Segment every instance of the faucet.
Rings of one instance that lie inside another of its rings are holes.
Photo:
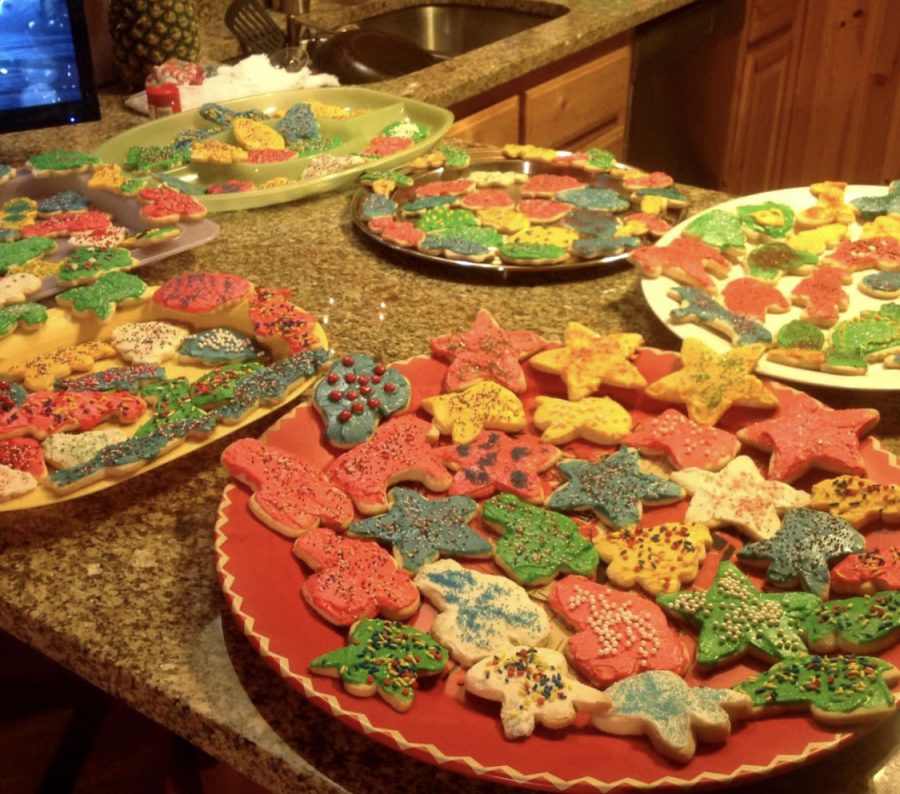
[[[288,47],[299,47],[304,40],[310,38],[310,32],[308,28],[298,16],[306,17],[310,13],[311,5],[311,0],[284,0],[283,9],[287,16],[287,43]]]

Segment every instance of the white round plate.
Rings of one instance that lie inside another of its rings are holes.
[[[861,389],[877,391],[891,391],[900,389],[900,370],[886,368],[880,363],[870,364],[866,375],[843,375],[786,366],[770,361],[764,356],[757,365],[757,372],[766,376],[798,383],[847,389]],[[661,321],[681,338],[699,338],[721,353],[732,347],[726,338],[697,323],[676,324],[669,322],[670,311],[679,305],[667,294],[670,288],[680,285],[669,277],[661,276],[655,279],[642,278],[642,289],[649,306]],[[732,210],[740,206],[770,201],[787,204],[797,211],[814,205],[816,201],[807,187],[774,190],[741,197],[721,203],[710,209]],[[841,320],[854,318],[863,310],[876,310],[890,301],[876,299],[862,293],[857,285],[864,275],[876,271],[866,270],[854,273],[852,283],[844,287],[850,298],[848,309],[841,314]],[[803,308],[793,305],[787,312],[779,314],[767,313],[764,325],[775,335],[784,324],[800,317]],[[887,187],[876,185],[849,185],[846,191],[846,199],[887,194]],[[693,217],[680,223],[659,239],[657,245],[667,245],[681,234]],[[802,277],[785,275],[776,286],[787,298]],[[718,282],[720,293],[730,280],[746,276],[740,265],[733,265],[727,277]],[[855,239],[861,230],[858,224],[850,224],[850,239]],[[830,329],[824,329],[827,338]]]

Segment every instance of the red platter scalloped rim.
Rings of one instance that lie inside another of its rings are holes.
[[[378,698],[357,698],[347,694],[336,678],[307,675],[307,661],[344,643],[345,633],[316,617],[299,594],[307,570],[290,554],[291,542],[258,522],[247,509],[248,490],[231,484],[224,489],[215,531],[217,566],[224,594],[238,622],[256,649],[295,689],[347,725],[384,744],[412,756],[464,774],[541,789],[579,792],[716,786],[756,778],[802,765],[859,737],[866,729],[842,732],[821,727],[804,714],[788,714],[736,724],[728,741],[722,746],[701,745],[695,757],[686,765],[674,765],[653,752],[646,739],[605,736],[580,722],[566,732],[538,731],[521,743],[504,740],[496,705],[464,697],[459,668],[424,682],[410,711],[400,715]],[[303,404],[290,412],[264,434],[263,440],[302,455],[311,464],[321,466],[336,455],[322,441],[321,423],[313,408]],[[413,383],[412,407],[418,407],[423,397],[439,391],[447,365],[423,356],[397,365]],[[869,478],[900,483],[900,469],[892,455],[871,438],[862,445]],[[650,382],[677,368],[679,357],[674,352],[640,349],[637,365]],[[690,672],[688,681],[726,687],[766,667],[751,661],[706,677]],[[560,378],[535,372],[526,365],[530,389],[523,400],[530,416],[536,393],[565,396]],[[633,390],[609,389],[604,392],[629,407],[637,418],[665,407]],[[741,545],[739,537],[717,532],[730,545],[712,550],[696,582],[697,587],[707,588],[724,553]],[[732,408],[719,425],[732,430],[771,412]],[[681,518],[686,504],[645,509],[644,525]],[[874,541],[900,543],[900,529],[866,531],[870,548]],[[425,603],[412,623],[426,629],[434,611]],[[817,471],[795,484],[804,488],[829,475]],[[900,644],[880,655],[900,667]],[[579,454],[606,452],[603,448],[579,444]],[[477,566],[496,571],[488,561]],[[769,382],[775,390],[790,388]]]

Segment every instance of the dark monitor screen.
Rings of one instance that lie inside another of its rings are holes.
[[[0,133],[46,126],[60,125],[98,119],[100,115],[93,79],[86,24],[81,0],[0,0]]]

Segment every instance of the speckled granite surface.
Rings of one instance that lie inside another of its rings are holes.
[[[216,466],[223,442],[98,495],[26,513],[0,513],[0,626],[275,791],[488,792],[501,787],[465,779],[399,755],[357,735],[303,700],[266,667],[234,625],[216,581],[211,532],[225,475]],[[645,307],[634,272],[624,267],[551,278],[542,275],[506,280],[485,274],[444,271],[399,257],[387,257],[355,232],[348,217],[349,191],[291,205],[219,216],[223,234],[215,244],[146,268],[141,272],[152,284],[189,269],[234,270],[259,282],[294,288],[298,301],[326,321],[333,345],[339,349],[367,349],[389,360],[424,352],[430,336],[466,327],[479,305],[491,310],[502,325],[531,328],[558,339],[566,319],[578,319],[601,331],[630,330],[641,332],[650,344],[676,349],[677,341]],[[877,729],[857,750],[843,751],[808,768],[738,790],[756,794],[807,791],[847,794],[888,794],[900,790],[899,719]],[[119,108],[116,96],[105,96],[103,122],[64,130],[0,136],[0,159],[19,163],[31,152],[62,144],[87,149],[137,121]],[[837,407],[874,404],[884,412],[879,433],[896,453],[900,448],[900,401],[899,397],[820,391],[814,393]],[[633,0],[605,3],[582,1],[579,5],[628,7],[635,14],[679,4]],[[415,93],[429,101],[453,101],[459,89],[436,83]],[[716,202],[721,196],[692,190],[695,210]],[[258,434],[273,420],[267,419],[228,439]]]

